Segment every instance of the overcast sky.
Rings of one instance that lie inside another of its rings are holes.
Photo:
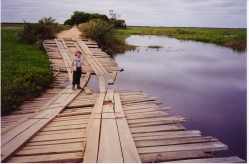
[[[247,28],[246,18],[247,14],[247,4],[246,0],[38,0],[1,0],[1,22],[23,22],[23,20],[30,22],[36,22],[43,17],[48,17],[50,16],[56,19],[56,21],[62,24],[65,20],[70,18],[74,11],[81,11],[89,13],[95,13],[104,14],[109,17],[109,10],[114,10],[114,12],[121,15],[120,19],[124,19],[127,25],[146,26],[155,26],[178,27],[216,27],[239,28]]]

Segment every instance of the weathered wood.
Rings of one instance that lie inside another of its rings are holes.
[[[164,121],[168,121],[168,123],[174,123],[174,120],[179,120],[175,122],[179,122],[180,119],[182,122],[185,122],[185,119],[179,116],[180,117],[176,116],[171,116],[173,117],[166,116],[168,117],[164,117],[148,118],[144,119],[142,118],[138,119],[134,119],[128,120],[127,118],[127,120],[129,124],[138,123],[142,123],[153,122]]]
[[[82,143],[72,143],[68,144],[59,144],[51,146],[46,146],[48,145],[43,146],[39,146],[39,148],[29,149],[23,149],[19,151],[14,155],[16,156],[35,155],[43,155],[50,154],[55,153],[53,154],[64,153],[72,153],[77,151],[81,151],[83,146]]]
[[[99,88],[100,92],[106,92],[105,85],[105,81],[104,76],[99,76]]]
[[[153,112],[143,113],[131,115],[127,115],[126,118],[127,120],[131,120],[138,119],[138,120],[142,119],[153,118],[157,118],[161,117],[166,118],[169,116],[168,114],[160,111],[155,111]]]
[[[233,157],[225,157],[211,158],[195,159],[183,160],[171,161],[174,163],[242,163],[246,162],[246,161],[235,156],[231,156]]]
[[[74,143],[81,142],[85,140],[86,139],[81,137],[79,138],[64,139],[60,140],[49,141],[37,142],[30,142],[25,146],[32,146],[47,145],[52,145],[61,144],[70,143]]]
[[[122,163],[124,162],[120,145],[119,135],[115,118],[113,107],[113,105],[103,105],[102,123],[101,127],[101,131],[99,147],[98,160],[99,163]]]
[[[154,132],[140,133],[132,134],[133,138],[140,137],[156,136],[160,136],[158,135],[164,136],[168,136],[168,138],[176,138],[178,135],[178,137],[184,135],[189,134],[201,134],[201,132],[197,130],[187,130],[185,131],[173,131],[157,132],[156,133]],[[199,136],[201,135],[197,135]]]
[[[109,85],[113,85],[117,75],[117,71],[113,71],[109,81],[108,84]]]
[[[200,150],[206,152],[216,151],[223,150],[227,150],[228,148],[227,146],[219,142],[207,142],[203,143],[194,143],[190,144],[176,145],[164,146],[146,147],[137,148],[138,152],[142,154],[145,153],[157,153],[169,151],[175,151],[192,150]]]
[[[84,90],[85,94],[90,95],[93,93],[91,91],[88,87],[84,87]]]
[[[29,141],[32,142],[36,142],[40,141],[38,142],[49,141],[59,140],[70,139],[81,138],[85,137],[85,132],[75,132],[77,133],[62,134],[50,135],[46,135],[36,136],[31,140]]]
[[[63,125],[64,126],[60,125],[62,126],[50,127],[46,127],[41,131],[53,131],[60,130],[75,129],[80,129],[88,127],[87,126],[87,124],[77,124],[75,125],[67,125],[69,126]]]
[[[75,112],[69,113],[57,114],[56,117],[62,117],[71,116],[84,115],[91,114],[91,110],[89,111]]]
[[[173,160],[182,159],[202,158],[209,158],[212,156],[209,154],[203,153],[202,151],[198,150],[190,151],[192,150],[189,150],[185,151],[180,151],[164,152],[156,153],[140,154],[141,161],[144,163],[161,162],[166,162],[168,161],[173,162]]]
[[[164,131],[179,130],[183,130],[187,129],[179,124],[170,124],[168,125],[164,125],[152,126],[142,127],[130,128],[132,134],[133,133],[140,133],[151,132]]]
[[[218,141],[218,140],[212,137],[186,137],[184,138],[177,138],[171,139],[156,140],[148,141],[150,140],[142,141],[136,141],[135,143],[137,148],[142,147],[160,146],[175,145],[183,144],[196,143],[211,142]]]
[[[83,88],[88,84],[86,83],[88,83],[91,76],[91,75],[88,71],[80,85],[82,89]]]
[[[98,150],[99,144],[100,123],[100,119],[92,119],[98,115],[100,114],[94,114],[97,113],[101,113],[102,111],[103,103],[105,95],[105,93],[100,93],[98,99],[97,99],[95,104],[91,115],[89,121],[88,125],[86,129],[86,138],[87,138],[86,142],[86,146],[85,151],[84,158],[83,162],[88,163],[96,163],[97,161]]]
[[[84,132],[87,130],[85,128],[81,128],[79,129],[69,129],[63,130],[49,131],[42,131],[37,134],[37,136],[48,135],[55,135],[59,134],[72,133],[77,133],[75,132],[79,133]]]
[[[83,160],[83,156],[81,152],[80,151],[78,152],[71,153],[55,154],[42,155],[36,156],[27,156],[13,157],[7,162],[10,163],[34,163],[32,162],[39,163],[62,163],[67,162],[71,163],[74,162],[78,163],[82,161]]]
[[[115,107],[116,116],[120,117],[122,117],[117,119],[117,122],[119,134],[121,146],[123,154],[124,162],[127,163],[141,163],[140,157],[139,156],[129,128],[128,124],[124,116],[124,112],[123,111],[121,102],[120,97],[118,93],[115,93],[114,95]]]

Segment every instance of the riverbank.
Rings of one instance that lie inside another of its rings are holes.
[[[123,38],[127,38],[132,35],[149,35],[166,36],[171,38],[175,38],[181,40],[188,40],[201,42],[208,43],[212,43],[217,45],[224,46],[231,48],[235,51],[238,52],[242,52],[246,51],[247,45],[247,33],[246,29],[239,29],[217,28],[198,28],[168,27],[127,27],[127,29],[117,29],[118,37]]]

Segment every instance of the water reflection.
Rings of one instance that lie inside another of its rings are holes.
[[[229,147],[229,150],[219,152],[214,154],[216,156],[237,156],[246,160],[246,63],[246,52],[235,52],[231,49],[210,44],[189,41],[183,42],[176,39],[157,36],[132,36],[126,40],[130,44],[140,46],[134,51],[129,51],[123,54],[114,56],[116,61],[125,71],[119,74],[114,85],[114,89],[139,89],[146,93],[150,94],[157,97],[157,101],[163,102],[162,107],[171,106],[173,111],[167,112],[171,115],[179,115],[187,118],[187,123],[183,124],[188,130],[200,130],[203,136],[212,136],[218,139]],[[147,48],[150,45],[156,45],[164,47],[158,50]]]

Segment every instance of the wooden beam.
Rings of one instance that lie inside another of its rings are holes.
[[[102,109],[105,95],[105,93],[100,93],[99,96],[96,101],[91,115],[89,121],[88,125],[86,129],[86,145],[84,157],[83,163],[95,163],[97,162],[97,158],[99,146],[100,128],[101,119],[93,119],[101,115],[96,113],[102,113]]]
[[[98,159],[98,163],[122,163],[124,162],[120,145],[120,142],[119,135],[116,122],[113,108],[113,104],[103,105],[103,111],[102,118],[101,131],[99,147]]]
[[[246,161],[235,156],[231,156],[233,157],[225,157],[213,158],[209,158],[195,159],[183,160],[171,161],[174,163],[245,163]]]
[[[109,81],[108,84],[109,85],[113,85],[117,75],[117,71],[113,71]]]
[[[120,98],[120,96],[118,93],[114,93],[115,110],[115,114],[117,118],[117,122],[119,134],[121,146],[123,154],[124,162],[127,163],[141,163],[141,161],[137,150],[131,134],[128,124],[124,115]]]

